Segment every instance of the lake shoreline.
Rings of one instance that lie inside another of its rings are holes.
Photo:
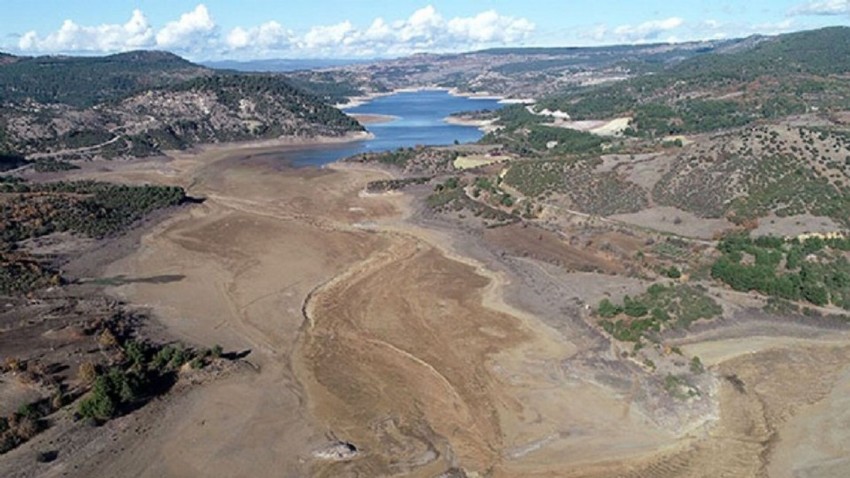
[[[362,153],[382,152],[417,146],[441,146],[459,143],[475,143],[488,131],[480,128],[487,125],[460,123],[445,118],[469,111],[484,110],[496,110],[502,107],[496,98],[480,96],[473,98],[456,94],[445,88],[416,88],[402,90],[394,95],[380,94],[371,102],[345,110],[345,114],[363,123],[374,136],[370,141],[338,147],[331,146],[323,150],[301,148],[288,156],[294,166],[320,166]]]
[[[494,100],[506,105],[515,104],[532,104],[537,101],[532,98],[512,98],[494,94],[487,92],[476,92],[474,93],[462,92],[456,88],[452,88],[435,86],[423,86],[419,87],[400,88],[387,92],[377,92],[364,95],[350,97],[345,103],[338,103],[333,106],[343,111],[365,105],[378,98],[395,95],[401,93],[411,93],[431,91],[444,91],[452,96],[466,98],[474,100]]]

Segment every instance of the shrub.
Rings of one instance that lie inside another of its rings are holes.
[[[175,348],[169,345],[163,347],[155,353],[151,363],[151,368],[158,370],[165,370],[172,360],[175,353]]]
[[[704,367],[699,357],[695,356],[690,360],[690,369],[692,373],[696,374],[700,374],[704,372]]]
[[[619,314],[623,311],[621,307],[614,305],[610,300],[606,298],[601,301],[599,305],[597,310],[599,315],[604,318],[611,318]]]
[[[112,368],[105,374],[97,377],[89,396],[81,401],[78,408],[78,413],[81,417],[93,419],[97,421],[105,421],[117,415],[122,407],[131,404],[138,399],[138,391],[139,385],[138,380],[133,374],[125,372],[118,368]]]
[[[626,315],[631,317],[638,318],[643,317],[649,313],[649,309],[644,303],[639,300],[632,299],[628,295],[624,299],[624,305],[623,309]]]
[[[108,329],[104,329],[98,337],[98,343],[102,346],[106,348],[110,348],[116,346],[118,343],[117,339],[113,333]]]
[[[79,379],[85,383],[91,383],[96,379],[97,375],[97,369],[94,363],[90,362],[85,362],[79,365],[78,374]]]

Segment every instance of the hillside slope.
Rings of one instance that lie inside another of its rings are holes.
[[[168,149],[181,149],[200,143],[269,139],[285,136],[338,136],[350,131],[359,131],[363,128],[354,120],[293,85],[279,75],[256,75],[219,72],[196,65],[170,53],[139,51],[101,57],[48,57],[24,58],[9,56],[9,61],[0,65],[0,151],[26,155],[32,158],[77,159],[95,157],[147,156]]]
[[[312,137],[317,136],[339,136],[351,131],[361,131],[361,125],[338,110],[295,88],[281,77],[248,75],[216,75],[191,80],[171,86],[150,90],[88,109],[78,109],[63,105],[44,105],[6,109],[0,124],[5,131],[7,148],[35,159],[49,157],[72,159],[91,157],[147,156],[171,149],[182,149],[196,144],[278,138],[284,136]]]
[[[419,54],[403,58],[311,71],[292,72],[288,75],[295,80],[322,86],[321,93],[329,100],[340,102],[359,94],[382,92],[403,88],[430,86],[453,88],[466,93],[485,93],[517,98],[536,98],[580,85],[619,80],[657,70],[684,60],[737,45],[742,40],[726,40],[672,44],[625,45],[584,48],[502,48],[455,54]]]
[[[633,117],[633,133],[652,136],[687,133],[697,133],[744,126],[760,119],[780,118],[809,111],[838,111],[850,108],[850,87],[845,79],[850,70],[850,27],[833,27],[819,30],[801,32],[761,39],[742,49],[733,49],[728,53],[702,55],[679,63],[656,73],[613,84],[576,90],[542,100],[536,108],[565,111],[575,120],[606,119],[618,116]]]
[[[212,74],[212,70],[192,63],[171,53],[158,51],[136,51],[100,57],[66,57],[52,56],[15,58],[14,62],[5,62],[0,59],[0,103],[16,103],[30,101],[49,104],[60,103],[78,107],[86,107],[146,89],[175,84],[188,79]]]

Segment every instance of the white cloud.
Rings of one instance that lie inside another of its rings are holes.
[[[843,15],[850,14],[850,0],[823,0],[819,1],[811,1],[796,7],[789,12],[793,15]]]
[[[235,26],[224,33],[204,3],[155,30],[140,11],[136,10],[128,23],[96,26],[81,26],[68,19],[56,32],[41,36],[34,30],[23,35],[17,40],[20,51],[43,52],[112,52],[138,48],[162,48],[202,58],[231,55],[240,56],[329,56],[333,57],[394,56],[426,51],[437,52],[452,51],[507,44],[518,44],[528,39],[535,29],[535,25],[527,19],[501,15],[492,9],[467,17],[444,18],[431,4],[417,10],[407,18],[395,20],[375,19],[367,27],[360,27],[348,21],[327,25],[316,25],[298,34],[271,20],[256,26]]]
[[[614,36],[622,40],[637,42],[643,42],[657,39],[662,34],[676,29],[680,27],[684,24],[684,19],[677,17],[671,17],[666,19],[646,21],[637,25],[623,25],[616,27],[613,31]]]
[[[156,46],[163,48],[173,48],[185,50],[201,47],[211,39],[216,27],[216,25],[207,8],[204,4],[199,4],[190,12],[182,14],[178,20],[167,23],[156,35]]]
[[[348,20],[334,25],[313,27],[305,34],[302,41],[305,48],[311,50],[315,50],[330,47],[341,47],[352,42],[357,32],[353,25]]]
[[[768,35],[775,35],[790,32],[794,30],[796,26],[793,18],[789,18],[784,20],[776,22],[772,22],[757,24],[752,27],[753,32]]]
[[[429,5],[416,11],[404,22],[398,22],[394,25],[397,33],[398,40],[404,42],[416,42],[433,43],[435,40],[435,32],[444,31],[445,21],[432,5]]]
[[[142,12],[138,9],[133,11],[131,18],[125,24],[107,24],[96,26],[81,26],[70,20],[65,20],[59,30],[44,37],[39,37],[35,31],[30,31],[21,36],[18,42],[18,46],[21,50],[30,51],[66,52],[70,51],[89,52],[118,51],[141,48],[146,48],[152,46],[154,38],[153,30]]]
[[[326,55],[349,56],[389,55],[400,55],[424,51],[446,51],[466,49],[482,46],[520,42],[528,38],[535,28],[534,24],[526,19],[503,16],[492,10],[483,12],[474,16],[445,19],[433,6],[429,5],[413,12],[408,18],[389,22],[382,18],[376,18],[366,29],[359,29],[347,21],[333,25],[312,27],[301,39],[300,45],[304,49]]]
[[[238,50],[246,48],[254,48],[266,51],[287,48],[294,42],[294,34],[275,21],[270,21],[259,26],[246,29],[241,27],[237,27],[231,30],[227,35],[225,39],[225,43],[228,48],[232,50]]]
[[[524,40],[534,31],[535,25],[526,19],[501,16],[493,9],[468,18],[454,18],[448,22],[448,31],[457,38],[469,40],[480,43],[489,43],[493,42],[508,43]]]
[[[592,44],[636,43],[655,42],[661,41],[668,42],[680,41],[673,32],[679,30],[685,25],[685,21],[677,16],[664,19],[647,21],[632,25],[626,24],[612,28],[604,24],[599,24],[579,30],[577,34],[578,38],[588,41]]]

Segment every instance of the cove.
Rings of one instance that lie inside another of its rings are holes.
[[[486,109],[493,110],[503,107],[497,100],[454,96],[443,90],[425,90],[411,92],[402,92],[376,98],[368,103],[347,109],[346,112],[353,114],[366,114],[387,115],[398,117],[394,121],[366,125],[367,129],[374,135],[374,139],[350,143],[288,150],[280,155],[294,166],[321,166],[359,153],[388,151],[404,147],[439,145],[447,145],[455,142],[466,143],[477,141],[484,134],[474,126],[453,125],[445,122],[444,118],[451,114],[466,111]]]

